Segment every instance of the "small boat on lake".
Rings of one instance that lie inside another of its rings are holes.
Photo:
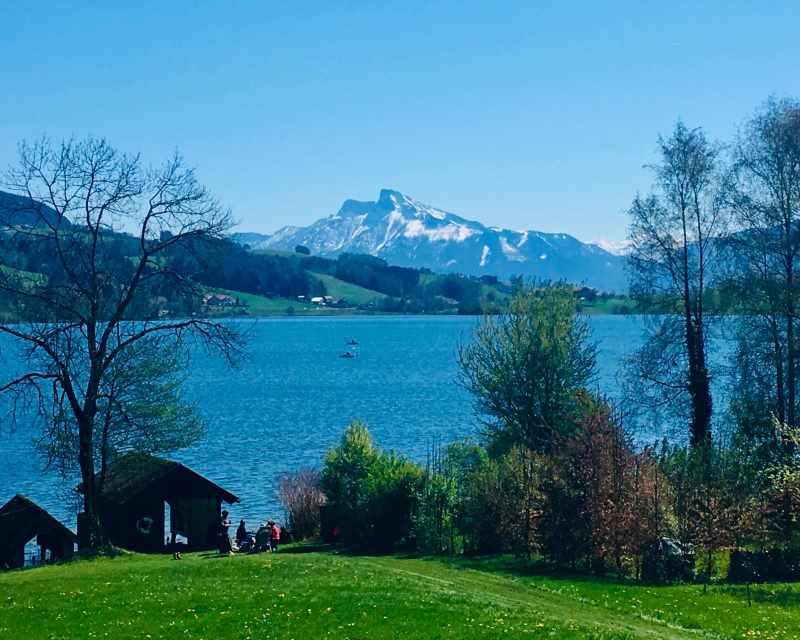
[[[359,344],[358,340],[352,339],[346,343],[346,345],[351,346],[358,346]]]
[[[351,359],[356,357],[354,353],[348,351],[344,353],[343,353],[338,356],[340,358],[347,359]]]

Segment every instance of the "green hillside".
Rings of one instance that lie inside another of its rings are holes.
[[[297,312],[312,310],[313,306],[309,303],[300,302],[295,299],[279,297],[268,298],[262,295],[224,289],[218,291],[239,299],[242,307],[234,309],[237,314],[244,310],[248,315],[270,315],[286,313],[290,309]]]
[[[314,277],[318,278],[325,286],[328,295],[343,299],[352,304],[357,305],[365,305],[379,302],[386,298],[384,294],[339,279],[327,274],[311,271],[310,274]]]
[[[700,585],[653,588],[609,581],[547,577],[513,561],[456,562],[390,557],[356,557],[323,553],[288,553],[225,557],[209,553],[187,555],[179,562],[165,556],[131,555],[0,574],[0,637],[36,639],[109,638],[115,639],[314,638],[388,639],[393,638],[535,638],[615,640],[651,639],[655,640],[767,638],[781,640],[795,638],[800,624],[800,585],[753,586],[752,606],[748,606],[744,588],[711,586],[706,593]]]

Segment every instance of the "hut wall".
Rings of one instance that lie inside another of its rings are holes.
[[[219,501],[215,496],[201,498],[176,498],[170,501],[173,530],[188,538],[188,547],[195,549],[211,549],[217,545],[216,534],[216,527],[219,521]]]
[[[13,548],[4,548],[0,554],[0,569],[6,568],[13,569],[22,568],[24,565],[24,552],[25,546],[24,543]]]
[[[70,540],[65,540],[63,536],[58,535],[57,533],[48,532],[37,535],[37,544],[51,551],[56,560],[63,560],[70,559],[74,553],[74,543]]]
[[[130,550],[146,552],[159,551],[164,548],[164,500],[159,496],[146,495],[123,505],[109,505],[104,513],[104,520],[107,524],[107,532],[113,544]]]

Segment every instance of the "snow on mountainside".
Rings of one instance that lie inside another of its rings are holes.
[[[586,244],[569,235],[491,228],[448,212],[418,202],[398,191],[382,189],[376,202],[347,200],[336,214],[319,220],[307,227],[286,227],[260,241],[247,243],[254,249],[293,250],[296,245],[306,245],[315,255],[334,256],[344,252],[369,254],[383,258],[391,264],[473,275],[491,274],[504,278],[516,275],[585,284],[609,291],[622,291],[628,289],[624,267],[625,259],[594,244]],[[256,234],[237,234],[252,237]]]
[[[623,256],[628,255],[631,247],[631,242],[628,240],[614,241],[602,238],[591,243],[614,255]]]

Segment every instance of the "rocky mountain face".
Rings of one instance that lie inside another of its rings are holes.
[[[344,253],[364,253],[380,257],[395,265],[474,275],[495,275],[502,278],[518,275],[536,279],[561,280],[592,286],[602,290],[620,292],[628,290],[624,257],[593,244],[584,243],[569,235],[513,230],[491,227],[421,203],[397,191],[383,189],[375,202],[347,200],[336,214],[319,220],[306,227],[286,227],[269,236],[257,234],[235,234],[233,239],[254,249],[294,250],[297,245],[305,245],[314,254],[329,257]]]

